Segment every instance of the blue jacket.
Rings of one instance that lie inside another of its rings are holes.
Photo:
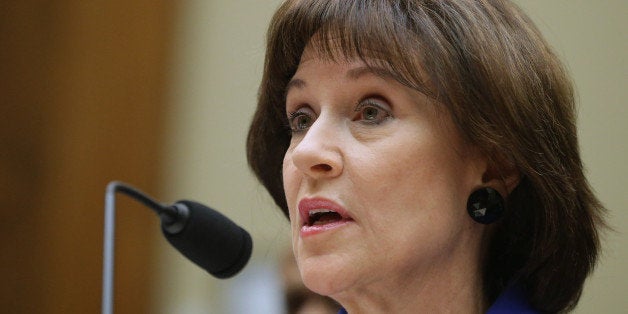
[[[535,314],[540,312],[533,309],[527,300],[523,291],[520,286],[512,285],[505,290],[491,306],[486,313],[489,314],[514,313],[529,314]]]

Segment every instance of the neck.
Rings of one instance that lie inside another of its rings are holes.
[[[417,272],[410,271],[391,277],[386,280],[363,287],[357,291],[347,291],[333,296],[350,314],[369,313],[484,313],[489,307],[483,292],[481,272],[477,266],[470,268],[468,264],[463,265],[435,263],[425,271]]]

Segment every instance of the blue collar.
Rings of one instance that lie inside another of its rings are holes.
[[[538,314],[539,312],[533,309],[528,302],[522,289],[517,285],[512,285],[505,290],[487,311],[486,314],[503,314],[507,313],[528,314]],[[348,314],[346,310],[343,307],[337,314]]]
[[[489,309],[488,308],[487,314],[515,313],[528,314],[535,314],[540,312],[534,310],[527,300],[524,292],[519,285],[512,285],[507,287]]]

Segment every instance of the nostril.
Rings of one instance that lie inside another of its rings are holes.
[[[332,168],[330,165],[326,164],[318,164],[314,166],[312,166],[312,170],[315,171],[317,171],[328,172],[332,170]]]

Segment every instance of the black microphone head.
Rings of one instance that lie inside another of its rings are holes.
[[[168,241],[187,258],[214,276],[222,279],[232,277],[246,265],[251,255],[252,249],[252,240],[248,232],[220,213],[204,205],[190,201],[178,201],[174,205],[180,213],[187,211],[187,218],[185,213],[176,221],[169,221],[162,218],[162,232]]]

